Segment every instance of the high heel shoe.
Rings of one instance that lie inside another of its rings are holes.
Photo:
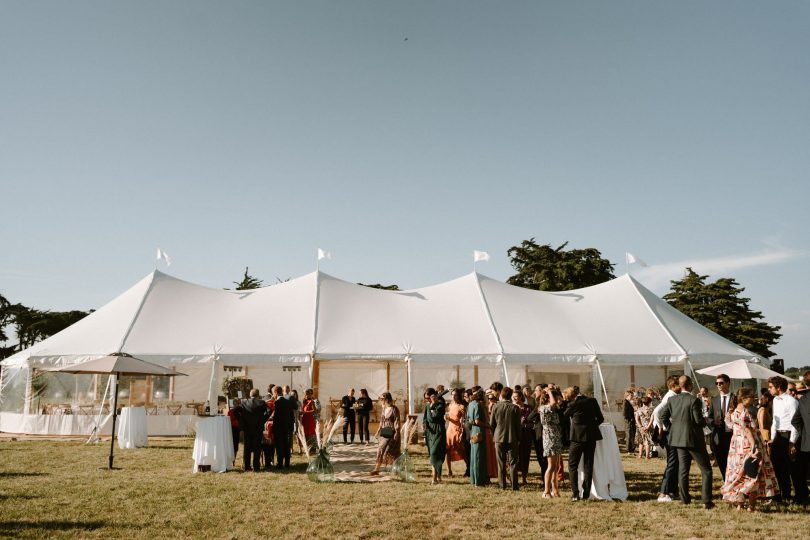
[[[549,493],[544,492],[542,495],[543,500],[544,499],[548,499],[552,498],[552,495]]]

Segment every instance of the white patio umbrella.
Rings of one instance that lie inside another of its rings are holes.
[[[778,373],[765,367],[758,363],[752,362],[745,359],[741,359],[697,370],[697,373],[706,375],[717,376],[725,373],[730,379],[767,379],[774,376],[786,378],[783,374]]]
[[[167,368],[134,357],[126,353],[119,352],[78,364],[66,366],[48,371],[77,374],[106,374],[115,375],[113,414],[112,435],[109,459],[109,469],[113,469],[113,456],[116,427],[118,392],[118,387],[120,376],[154,375],[169,376],[186,375]]]

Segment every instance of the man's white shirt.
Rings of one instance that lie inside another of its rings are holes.
[[[774,397],[773,406],[773,420],[771,428],[771,439],[775,441],[777,431],[790,431],[790,442],[795,443],[798,439],[799,432],[793,426],[791,421],[798,408],[798,401],[792,396],[786,393]]]

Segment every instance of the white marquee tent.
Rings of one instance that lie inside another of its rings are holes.
[[[349,385],[368,388],[373,397],[386,389],[405,400],[422,386],[453,381],[485,385],[499,379],[510,384],[549,381],[564,385],[594,383],[593,394],[603,396],[603,383],[618,396],[629,383],[661,385],[667,369],[682,371],[741,358],[762,361],[758,356],[709,331],[668,305],[628,275],[597,286],[567,292],[541,292],[515,287],[475,273],[435,286],[405,291],[385,291],[361,286],[317,272],[283,283],[248,291],[219,290],[189,283],[155,270],[117,298],[67,329],[3,361],[0,400],[0,431],[68,433],[85,429],[77,417],[47,420],[32,400],[31,380],[34,370],[62,366],[120,351],[165,366],[180,366],[190,376],[176,382],[169,398],[206,400],[217,387],[225,369],[248,375],[258,387],[292,382],[299,390],[314,385],[323,400],[341,397]],[[165,425],[153,429],[156,419],[150,419],[150,431],[169,433],[182,429],[180,419],[163,419]],[[70,399],[89,399],[77,386]]]

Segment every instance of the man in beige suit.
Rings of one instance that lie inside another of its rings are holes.
[[[513,490],[519,490],[518,477],[518,453],[521,431],[519,409],[511,402],[512,388],[504,387],[501,392],[500,399],[493,407],[490,420],[490,424],[493,431],[493,440],[496,450],[496,456],[498,468],[499,485],[502,489],[506,489],[506,472],[507,458],[510,471],[511,486]]]

